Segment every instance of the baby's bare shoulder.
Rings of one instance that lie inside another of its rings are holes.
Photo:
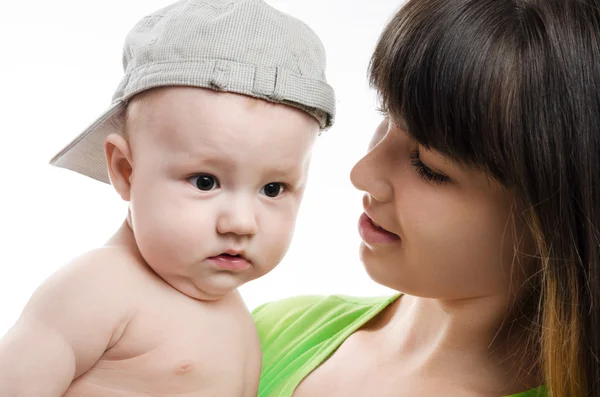
[[[126,285],[139,279],[140,269],[142,265],[139,258],[125,249],[118,247],[102,247],[87,252],[75,258],[56,274],[57,278],[65,281],[89,283],[100,285],[108,284],[112,289],[121,285]]]
[[[134,285],[136,278],[133,269],[134,257],[119,249],[105,248],[91,251],[76,258],[48,278],[34,293],[23,310],[22,314],[12,329],[13,340],[10,346],[12,357],[21,356],[35,352],[41,357],[38,369],[31,367],[36,376],[48,370],[45,366],[51,359],[66,379],[71,379],[84,373],[94,365],[106,350],[114,346],[137,311]]]
[[[51,276],[39,287],[25,309],[37,306],[58,305],[62,307],[91,305],[96,306],[105,306],[112,309],[122,308],[125,310],[132,297],[132,284],[139,282],[135,274],[135,257],[124,250],[118,248],[108,247],[93,250],[79,256],[74,259]]]

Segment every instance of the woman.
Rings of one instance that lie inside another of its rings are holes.
[[[379,94],[385,118],[376,131],[369,152],[354,168],[350,177],[357,188],[364,191],[365,214],[360,218],[361,256],[367,271],[375,281],[403,293],[389,298],[300,297],[267,304],[254,311],[264,353],[260,397],[379,396],[509,396],[600,397],[600,288],[599,284],[600,170],[600,0],[410,0],[384,29],[370,63],[370,81]]]

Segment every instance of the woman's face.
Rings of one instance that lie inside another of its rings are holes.
[[[521,266],[511,266],[522,259],[520,252],[529,252],[530,242],[522,222],[514,217],[515,199],[513,194],[486,174],[456,163],[446,157],[419,145],[407,135],[402,127],[385,119],[378,127],[372,139],[368,153],[355,165],[350,176],[353,184],[365,193],[363,200],[365,211],[359,222],[359,231],[362,237],[361,256],[368,273],[376,281],[383,285],[412,295],[438,299],[461,299],[494,295],[508,295],[511,285],[521,285],[524,277]]]

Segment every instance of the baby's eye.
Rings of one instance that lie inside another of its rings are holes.
[[[210,191],[219,187],[219,182],[214,176],[206,174],[199,174],[201,175],[196,175],[189,178],[188,177],[188,181],[198,189],[202,191]]]
[[[268,197],[273,198],[277,197],[285,191],[285,187],[283,183],[270,183],[268,184],[267,184],[261,188],[260,193],[263,194]]]

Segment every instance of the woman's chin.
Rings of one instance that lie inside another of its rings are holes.
[[[400,253],[389,253],[385,255],[382,253],[374,251],[364,244],[361,244],[360,251],[361,260],[367,273],[372,280],[377,283],[392,290],[410,295],[422,297],[430,297],[431,293],[430,282],[423,282],[422,275],[417,274],[408,267],[399,257]]]
[[[398,277],[401,270],[396,259],[396,262],[386,258],[370,249],[368,245],[361,243],[360,248],[360,259],[367,273],[372,280],[381,285],[398,291],[403,291],[399,288]]]

